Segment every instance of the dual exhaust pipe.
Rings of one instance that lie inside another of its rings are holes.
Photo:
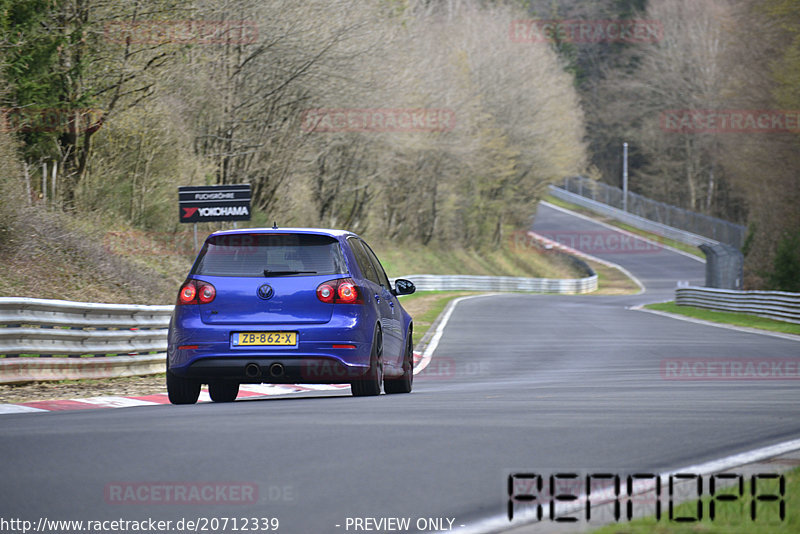
[[[262,376],[262,369],[257,363],[248,363],[245,368],[245,374],[247,378],[257,378]],[[268,369],[268,375],[273,378],[278,378],[283,377],[285,370],[284,366],[279,363],[272,363]]]

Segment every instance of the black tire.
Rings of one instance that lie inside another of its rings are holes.
[[[167,363],[166,381],[167,383],[168,397],[171,403],[176,405],[187,404],[195,404],[198,400],[201,388],[200,382],[177,376],[170,371]]]
[[[240,383],[236,382],[217,381],[219,382],[209,382],[208,387],[209,395],[213,402],[233,402],[238,395]]]
[[[403,373],[400,377],[384,378],[384,389],[387,394],[410,393],[412,389],[413,379],[413,347],[411,338],[411,334],[409,331],[408,339],[403,361]]]
[[[383,381],[383,340],[381,330],[376,326],[371,353],[369,370],[363,376],[351,383],[351,392],[353,396],[371,396],[380,395]]]

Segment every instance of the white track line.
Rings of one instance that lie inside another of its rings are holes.
[[[496,295],[492,293],[493,294],[463,296],[455,299],[449,302],[440,321],[435,333],[430,342],[426,347],[419,362],[414,369],[414,375],[418,374],[428,366],[443,334],[445,328],[457,304],[465,300],[475,298]]]
[[[689,473],[701,476],[719,473],[743,465],[760,461],[800,449],[800,438],[741,453],[659,474],[660,477],[665,478],[678,473]],[[508,531],[539,522],[535,517],[525,520],[510,522],[506,514],[493,516],[476,522],[466,527],[453,529],[459,534],[490,534]],[[562,507],[556,502],[555,515],[561,516],[573,513],[584,508],[584,504],[564,503]]]
[[[47,410],[20,405],[12,404],[0,404],[0,414],[25,413],[42,412],[46,412],[50,410]]]
[[[749,333],[765,335],[795,341],[800,341],[800,336],[796,335],[748,327],[727,324],[704,320],[677,314],[656,310],[648,309],[643,307],[644,305],[630,307],[629,309],[658,315],[670,318],[693,323]]]

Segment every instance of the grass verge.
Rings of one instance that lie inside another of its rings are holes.
[[[695,522],[678,522],[669,520],[668,510],[662,509],[662,518],[658,521],[653,517],[634,520],[629,523],[609,525],[593,531],[594,534],[745,534],[790,533],[800,532],[800,467],[784,474],[786,483],[784,494],[785,504],[785,520],[780,519],[778,502],[759,502],[756,511],[756,520],[752,520],[750,506],[752,497],[749,480],[745,485],[744,495],[734,502],[716,502],[717,512],[714,519],[710,520],[710,498],[701,498],[703,519]],[[697,501],[690,501],[676,506],[673,512],[674,518],[697,518]],[[757,484],[758,495],[779,494],[778,480]],[[720,492],[720,494],[733,495],[736,489],[732,488]]]
[[[682,315],[698,319],[714,322],[754,328],[784,333],[800,335],[800,325],[742,313],[714,311],[690,306],[679,306],[673,301],[669,302],[650,304],[644,308],[660,311]]]
[[[586,276],[574,268],[572,264],[565,259],[533,247],[513,246],[513,242],[496,250],[480,251],[459,248],[445,249],[440,247],[411,244],[399,245],[376,242],[371,244],[384,267],[389,277],[417,274],[453,274],[553,278],[579,278]]]
[[[601,264],[590,260],[586,260],[589,265],[593,268],[598,275],[598,290],[587,295],[619,295],[636,294],[640,292],[640,287],[629,277],[624,273],[618,269]]]
[[[552,196],[547,196],[544,200],[558,206],[593,218],[597,220],[659,243],[690,254],[705,259],[705,255],[696,247],[646,231],[637,228],[609,217],[598,214],[588,209],[562,200]]]

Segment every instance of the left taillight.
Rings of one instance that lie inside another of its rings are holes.
[[[211,284],[207,282],[194,280],[187,280],[180,288],[176,305],[199,304],[207,304],[211,302],[215,299],[216,293],[215,287]]]

